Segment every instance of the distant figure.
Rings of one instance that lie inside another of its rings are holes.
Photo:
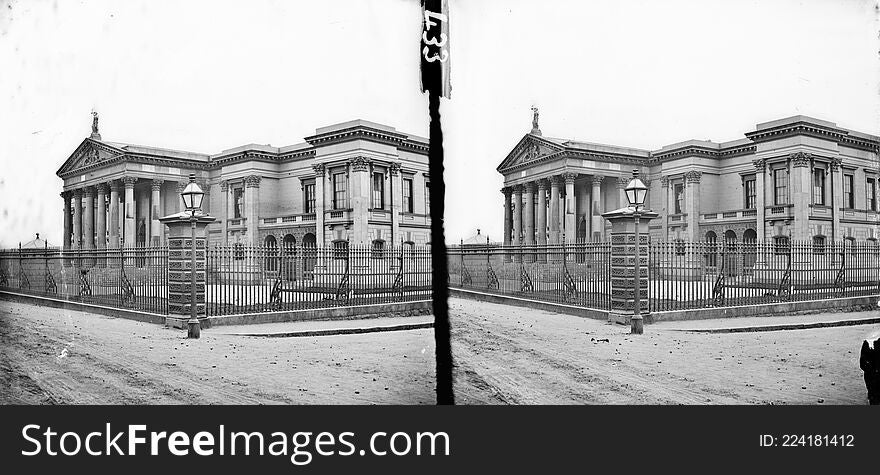
[[[99,120],[97,111],[92,110],[93,117],[91,138],[97,140],[101,140],[101,137],[99,133],[98,120]]]
[[[541,135],[541,132],[539,128],[539,111],[537,107],[534,106],[530,108],[533,112],[532,128],[531,133],[538,135]]]
[[[880,338],[876,339],[873,344],[868,340],[874,336],[865,339],[863,342],[860,355],[860,366],[864,373],[864,378],[868,395],[869,404],[874,405],[880,405]]]

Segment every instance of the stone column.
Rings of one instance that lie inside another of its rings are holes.
[[[159,220],[162,224],[168,226],[168,314],[165,325],[177,328],[187,328],[186,323],[190,316],[192,305],[192,293],[195,292],[197,316],[201,323],[202,328],[207,328],[206,309],[206,249],[207,245],[206,226],[216,218],[203,215],[196,217],[196,240],[195,267],[193,267],[192,240],[192,224],[189,217],[173,215]],[[196,272],[196,288],[192,288],[192,272]]]
[[[315,174],[315,227],[316,247],[323,248],[325,245],[325,228],[324,224],[325,212],[325,191],[324,193],[326,171],[324,164],[314,164],[312,167]]]
[[[124,238],[124,247],[134,247],[136,236],[136,206],[134,188],[138,178],[127,176],[122,179],[124,187],[124,228],[123,232]]]
[[[84,190],[84,195],[85,199],[84,210],[82,214],[83,224],[83,249],[91,250],[95,248],[95,188],[92,186],[87,186]]]
[[[119,199],[120,184],[116,179],[109,182],[110,194],[110,198],[109,207],[110,211],[109,226],[109,247],[114,248],[120,247],[120,241],[119,237],[120,233],[120,208],[120,197]]]
[[[549,243],[553,245],[559,244],[561,243],[560,222],[560,208],[559,204],[560,200],[560,182],[561,180],[559,176],[554,175],[549,178],[550,188],[550,215],[549,219],[550,223],[549,239]]]
[[[699,220],[701,211],[700,200],[700,184],[702,172],[695,170],[690,170],[684,174],[687,189],[685,193],[685,212],[687,213],[688,239],[692,242],[698,241],[699,227]]]
[[[153,179],[151,183],[151,209],[150,232],[150,246],[160,246],[162,241],[163,229],[164,225],[161,225],[159,220],[161,213],[161,197],[160,193],[164,180],[158,179]]]
[[[100,250],[106,249],[107,235],[107,209],[106,198],[108,187],[106,183],[100,183],[96,185],[97,193],[96,229],[96,247]]]
[[[258,214],[259,206],[259,188],[261,180],[261,176],[257,175],[249,175],[244,179],[245,187],[244,195],[245,207],[245,217],[247,238],[247,242],[252,246],[259,245],[258,238],[258,234],[259,218]]]
[[[369,177],[370,161],[363,157],[353,157],[349,162],[349,180],[350,188],[349,193],[350,201],[349,206],[353,211],[351,212],[352,224],[352,235],[351,244],[364,246],[370,244],[371,240],[369,234],[368,222],[369,210],[369,192],[370,188]]]
[[[841,213],[840,208],[844,207],[843,198],[843,175],[840,166],[843,160],[839,157],[833,157],[830,165],[832,194],[832,200],[833,234],[833,241],[836,243],[843,240],[844,237],[840,222],[840,217]]]
[[[71,212],[71,193],[68,191],[64,191],[60,194],[63,200],[63,239],[62,246],[64,250],[69,250],[71,247],[71,241],[73,233],[73,226]]]
[[[592,182],[591,198],[592,202],[592,215],[590,229],[591,235],[591,239],[597,241],[602,240],[604,233],[604,222],[602,217],[603,209],[603,205],[601,197],[601,186],[604,176],[598,175],[592,175]]]
[[[188,183],[187,181],[178,181],[176,187],[178,207],[178,212],[182,212],[185,211],[185,203],[182,197],[182,193],[185,189]],[[221,190],[225,192],[227,183],[226,181],[221,183]],[[225,228],[225,222],[224,224],[224,230]]]
[[[792,239],[800,241],[805,241],[810,239],[809,228],[809,221],[811,197],[810,164],[812,158],[809,153],[797,152],[789,155],[790,165],[791,200],[793,204],[794,226]]]
[[[402,183],[400,173],[401,164],[393,161],[389,167],[389,172],[391,176],[391,202],[392,232],[393,246],[399,246],[402,242],[402,236],[400,232],[400,214],[402,207]]]
[[[513,191],[511,187],[505,185],[501,190],[504,196],[504,215],[503,219],[504,231],[503,245],[508,247],[511,243],[511,236],[513,224],[511,202],[511,198]]]
[[[616,181],[616,185],[618,190],[618,208],[628,207],[629,203],[626,197],[625,189],[629,182],[630,178],[624,177],[618,177]]]
[[[564,173],[562,177],[565,183],[565,188],[564,239],[565,243],[574,243],[576,240],[576,208],[575,181],[577,174],[573,173]]]
[[[536,225],[536,244],[540,246],[546,246],[547,242],[547,193],[548,183],[546,179],[542,179],[537,181],[537,186]],[[541,256],[546,257],[546,252],[539,252],[539,261]]]
[[[766,213],[765,190],[766,164],[764,159],[757,159],[752,161],[756,171],[755,183],[756,201],[756,229],[758,241],[763,242],[768,241],[766,235],[766,226],[765,211]],[[758,252],[758,260],[763,260],[763,252]]]
[[[527,246],[535,245],[535,194],[536,186],[534,182],[528,182],[524,185],[525,191],[524,195],[523,224],[523,244]]]
[[[523,185],[516,185],[513,187],[514,195],[514,200],[513,207],[514,205],[513,228],[513,246],[520,246],[522,243],[523,217],[523,192],[524,188]]]
[[[669,178],[665,176],[660,177],[661,187],[661,224],[662,228],[661,233],[661,241],[667,241],[669,233],[668,231],[669,215],[670,210],[669,205]]]
[[[73,248],[78,250],[83,248],[83,208],[82,203],[83,193],[83,189],[75,189],[73,192],[73,203],[74,207],[73,222]]]
[[[220,182],[220,188],[222,196],[222,202],[221,207],[224,212],[217,217],[220,221],[222,238],[221,245],[226,245],[228,241],[228,222],[230,210],[229,207],[229,182],[225,180]],[[186,184],[185,182],[178,182],[178,194],[179,196]],[[185,206],[181,196],[179,203],[180,211],[184,210]]]

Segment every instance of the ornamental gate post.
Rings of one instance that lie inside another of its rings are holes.
[[[641,211],[638,227],[639,240],[638,249],[640,275],[636,279],[635,270],[637,244],[636,243],[636,226],[633,208],[622,208],[601,215],[611,223],[611,264],[610,268],[611,294],[611,308],[608,321],[628,325],[635,311],[635,292],[639,292],[641,312],[645,323],[652,323],[653,320],[648,313],[649,307],[648,297],[649,251],[649,222],[660,215],[650,210]]]
[[[187,321],[190,316],[192,305],[192,292],[195,292],[197,316],[203,329],[209,327],[206,312],[206,255],[207,247],[206,228],[208,224],[215,221],[214,217],[197,214],[195,218],[195,268],[193,268],[192,237],[192,224],[190,212],[182,212],[159,219],[168,229],[167,241],[168,249],[168,314],[165,325],[177,328],[187,328]],[[195,272],[195,288],[191,287],[192,272]]]

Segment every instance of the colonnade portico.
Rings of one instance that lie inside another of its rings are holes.
[[[87,250],[139,246],[157,246],[163,244],[165,232],[164,227],[157,219],[164,214],[163,187],[164,180],[154,179],[149,182],[146,189],[136,191],[136,185],[144,183],[134,176],[125,176],[121,178],[65,190],[61,194],[64,204],[64,249]],[[138,218],[138,199],[149,203],[148,209],[144,209],[142,218],[148,232],[139,243],[137,234]]]
[[[603,199],[601,186],[606,176],[600,175],[586,175],[568,172],[502,187],[501,191],[504,196],[504,245],[523,246],[571,243],[585,239],[601,240],[604,235],[604,219],[600,216],[605,210],[606,204]],[[585,227],[590,229],[587,235],[578,238],[577,227],[580,215]],[[585,199],[589,196],[588,206],[583,209],[578,209],[578,195]],[[578,179],[590,177],[584,184]]]

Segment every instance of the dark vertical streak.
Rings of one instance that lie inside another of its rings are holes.
[[[443,137],[439,110],[440,98],[437,90],[432,90],[429,95],[430,130],[429,135],[429,175],[431,179],[430,195],[432,273],[433,291],[432,299],[434,316],[436,373],[436,392],[438,404],[454,404],[452,369],[452,359],[450,339],[450,328],[448,314],[448,293],[446,248],[444,232],[445,190],[443,156]]]

